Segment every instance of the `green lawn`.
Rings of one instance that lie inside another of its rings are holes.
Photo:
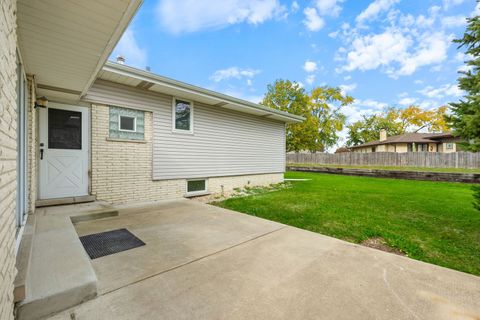
[[[348,165],[335,165],[313,164],[288,164],[288,166],[313,167],[322,167],[341,168],[364,169],[390,170],[411,171],[434,172],[462,173],[480,173],[480,169],[453,168],[434,168],[416,167],[400,166],[402,167],[390,166],[372,166],[364,165],[366,166]]]
[[[285,178],[304,178],[312,180],[292,182],[292,188],[239,198],[232,198],[216,204],[216,205],[312,231],[357,243],[372,237],[383,237],[389,245],[405,252],[409,257],[470,273],[480,275],[480,213],[473,208],[471,185],[466,184],[359,177],[311,173],[289,172]]]

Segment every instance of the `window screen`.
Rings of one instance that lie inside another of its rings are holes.
[[[82,113],[80,112],[49,108],[48,111],[48,149],[82,149]]]
[[[191,106],[190,102],[188,102],[180,100],[175,100],[175,129],[180,130],[190,131],[191,129]]]
[[[191,181],[187,181],[187,192],[190,193],[204,191],[206,191],[206,181],[204,180],[189,180]]]
[[[136,131],[135,117],[124,116],[120,116],[120,130],[132,131]]]

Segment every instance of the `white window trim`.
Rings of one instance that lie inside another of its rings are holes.
[[[196,196],[205,195],[209,194],[208,187],[208,179],[206,178],[196,178],[194,179],[187,179],[185,183],[186,183],[186,191],[185,196],[188,197]],[[190,182],[191,181],[205,181],[205,189],[203,190],[196,191],[192,192],[188,192],[188,182]]]
[[[133,116],[128,116],[119,114],[118,117],[118,129],[119,131],[128,132],[137,132],[137,117]],[[121,128],[121,119],[122,117],[131,118],[135,119],[134,120],[134,130],[130,130],[124,129]]]
[[[193,101],[190,100],[177,97],[173,97],[172,102],[172,132],[174,133],[189,134],[193,134],[194,132],[193,128],[194,122],[194,105]],[[176,101],[179,100],[190,103],[190,129],[188,130],[177,129],[175,126],[176,124]]]

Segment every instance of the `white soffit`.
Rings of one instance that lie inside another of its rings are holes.
[[[141,0],[83,0],[79,1],[57,0],[18,0],[17,6],[18,40],[20,50],[27,74],[35,75],[39,90],[47,92],[59,91],[63,95],[74,97],[78,100],[88,90],[130,21],[142,2]]]

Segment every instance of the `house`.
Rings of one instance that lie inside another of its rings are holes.
[[[349,147],[354,152],[362,153],[379,152],[395,152],[399,153],[410,152],[435,152],[448,153],[457,152],[458,148],[457,144],[461,139],[452,135],[451,133],[408,133],[388,137],[385,129],[380,130],[380,139],[375,141],[368,142],[357,146]]]
[[[0,6],[0,159],[0,319],[13,319],[15,261],[26,217],[35,213],[35,206],[98,200],[114,203],[158,200],[224,192],[247,185],[264,185],[283,181],[285,162],[285,123],[303,121],[300,117],[116,63],[106,61],[140,5],[141,0],[81,1],[54,1],[4,0]],[[24,293],[20,292],[15,296],[15,301],[22,300]]]

